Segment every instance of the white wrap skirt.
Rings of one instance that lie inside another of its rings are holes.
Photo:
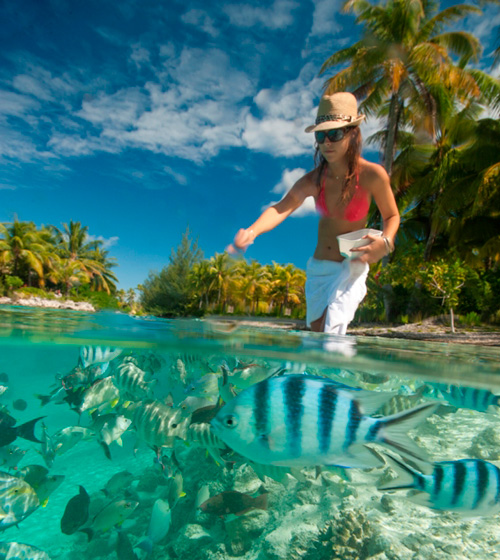
[[[324,332],[342,335],[346,333],[347,327],[354,317],[356,310],[366,294],[366,280],[370,265],[354,260],[346,259],[340,262],[310,258],[307,264],[306,272],[307,276],[305,289],[307,308],[307,325],[321,317],[326,310]]]

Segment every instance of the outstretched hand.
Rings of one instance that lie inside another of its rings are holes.
[[[382,236],[369,234],[362,237],[363,239],[367,239],[371,242],[364,246],[351,249],[352,253],[356,252],[360,253],[359,257],[355,257],[355,260],[369,264],[373,264],[379,261],[387,254],[387,250],[385,242]]]
[[[233,243],[226,247],[226,251],[230,254],[244,253],[249,245],[250,245],[254,242],[255,236],[252,230],[244,229],[240,229],[235,236]]]

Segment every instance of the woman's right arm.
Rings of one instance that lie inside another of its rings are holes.
[[[281,223],[301,205],[307,197],[315,195],[315,188],[311,178],[312,173],[308,173],[297,182],[281,201],[266,209],[254,223],[248,229],[240,229],[235,236],[233,244],[237,250],[243,250],[254,241],[257,236],[273,229]]]

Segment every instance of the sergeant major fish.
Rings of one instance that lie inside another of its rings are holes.
[[[422,460],[424,453],[404,434],[435,411],[436,404],[426,404],[389,417],[373,418],[363,414],[364,395],[341,389],[329,380],[305,375],[290,375],[269,379],[248,388],[223,407],[211,424],[216,435],[240,454],[256,462],[281,466],[314,466],[324,464],[345,467],[364,467],[380,466],[380,461],[363,445],[371,443],[385,445],[403,455]]]
[[[79,363],[84,369],[90,366],[100,364],[102,373],[106,370],[109,365],[109,362],[121,354],[123,350],[119,348],[104,347],[96,346],[84,346],[80,348]]]
[[[500,405],[500,395],[496,395],[486,389],[467,387],[463,387],[432,382],[427,384],[438,391],[439,395],[450,404],[458,408],[465,408],[482,412],[497,409]]]
[[[379,487],[379,490],[414,489],[422,491],[409,499],[419,504],[427,506],[437,510],[449,510],[472,516],[492,514],[500,512],[500,469],[491,463],[476,459],[467,459],[434,463],[432,474],[423,474],[393,457],[385,456],[391,468],[399,475],[396,480]]]

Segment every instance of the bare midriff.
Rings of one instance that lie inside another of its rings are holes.
[[[345,258],[340,254],[338,242],[336,237],[340,235],[364,228],[366,224],[366,217],[356,222],[326,217],[321,217],[319,222],[318,231],[318,242],[313,256],[317,259],[322,260],[328,260],[340,262]]]

